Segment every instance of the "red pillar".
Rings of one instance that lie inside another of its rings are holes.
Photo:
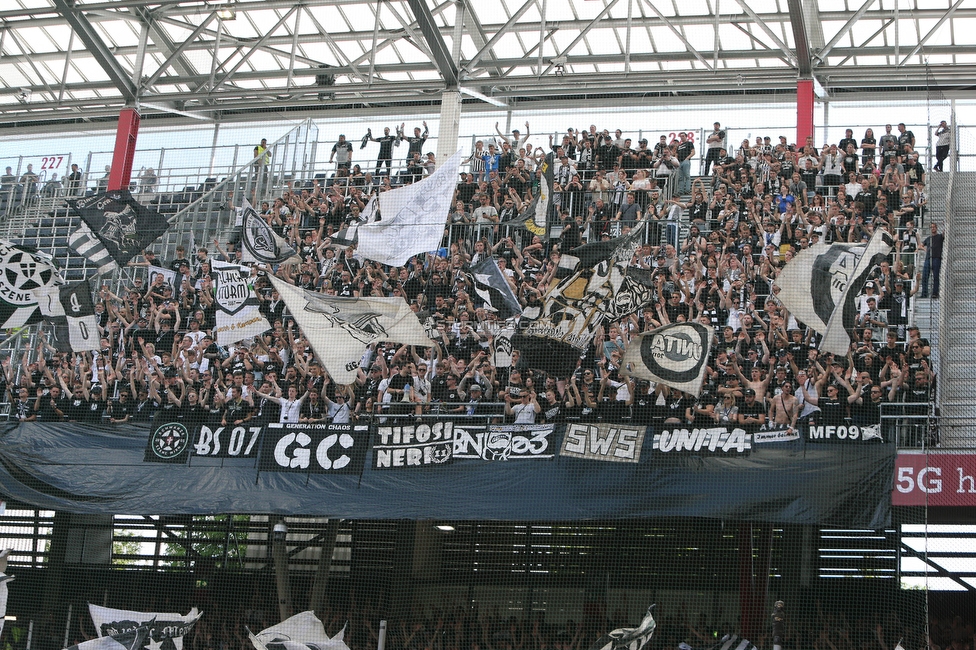
[[[797,126],[796,143],[798,148],[802,148],[806,143],[806,137],[814,135],[814,102],[813,79],[802,79],[797,81]]]
[[[137,110],[127,107],[120,112],[116,140],[108,185],[108,190],[115,190],[129,187],[136,145],[138,131],[141,118]]]

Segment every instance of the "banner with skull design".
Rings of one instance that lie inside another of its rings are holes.
[[[564,267],[575,263],[574,271],[555,281],[546,294],[541,315],[532,321],[523,316],[519,324],[519,334],[513,342],[515,348],[520,349],[529,367],[543,370],[558,377],[568,377],[575,369],[578,358],[588,347],[597,329],[606,319],[617,320],[637,311],[650,300],[652,289],[643,269],[631,268],[630,264],[643,239],[646,222],[641,222],[627,234],[612,240],[596,242],[579,247],[564,256],[570,264],[559,263]]]
[[[76,200],[72,204],[73,209],[80,217],[100,246],[91,246],[92,242],[69,241],[69,245],[89,259],[98,267],[100,273],[111,270],[111,263],[105,259],[105,252],[119,266],[123,266],[150,245],[166,231],[170,225],[165,216],[137,202],[128,190],[120,189]]]

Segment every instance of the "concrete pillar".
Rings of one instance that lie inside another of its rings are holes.
[[[461,113],[461,93],[456,89],[448,89],[442,92],[440,122],[437,137],[436,159],[439,164],[446,160],[458,150],[459,125]]]

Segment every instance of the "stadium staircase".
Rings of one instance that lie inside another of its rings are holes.
[[[976,190],[976,172],[956,172],[944,174],[932,174],[929,192],[930,218],[942,224],[946,239],[944,251],[940,300],[917,300],[916,320],[921,331],[925,332],[924,324],[928,322],[929,339],[933,342],[932,355],[938,365],[941,442],[943,447],[972,446],[972,424],[976,419],[976,385],[973,381],[973,373],[976,366]],[[940,348],[935,348],[940,330],[944,339]],[[917,307],[926,307],[930,310],[924,317]]]

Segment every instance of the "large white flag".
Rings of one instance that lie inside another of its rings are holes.
[[[212,261],[213,275],[215,288],[216,318],[216,325],[213,331],[218,345],[225,346],[258,335],[272,328],[259,309],[259,302],[255,292],[249,268],[220,261]]]
[[[453,196],[456,187],[461,155],[460,149],[426,179],[407,186],[381,193],[379,197],[380,220],[362,224],[358,229],[358,252],[366,258],[395,266],[402,266],[414,255],[438,249],[443,236]]]
[[[893,243],[890,234],[878,228],[867,245],[846,243],[818,244],[803,251],[786,266],[775,282],[780,288],[779,299],[796,318],[823,335],[822,349],[833,354],[846,355],[850,345],[849,329],[853,328],[857,314],[856,297],[874,267],[889,254]]]
[[[321,621],[310,610],[295,615],[276,625],[268,628],[256,634],[249,633],[249,637],[256,650],[350,650],[344,641],[345,627],[333,637],[328,636]]]
[[[338,384],[348,384],[355,381],[360,360],[367,346],[376,341],[398,342],[409,345],[428,346],[432,344],[418,318],[403,298],[358,298],[340,297],[306,291],[270,275],[271,281],[327,371]]]
[[[696,322],[686,322],[666,325],[641,335],[628,346],[623,357],[624,367],[620,373],[664,384],[696,396],[700,393],[711,349],[712,329]]]
[[[90,615],[98,633],[104,637],[123,635],[144,626],[148,629],[147,644],[153,646],[154,650],[183,650],[183,638],[193,627],[202,614],[195,607],[186,615],[175,613],[152,613],[121,610],[89,604]]]

